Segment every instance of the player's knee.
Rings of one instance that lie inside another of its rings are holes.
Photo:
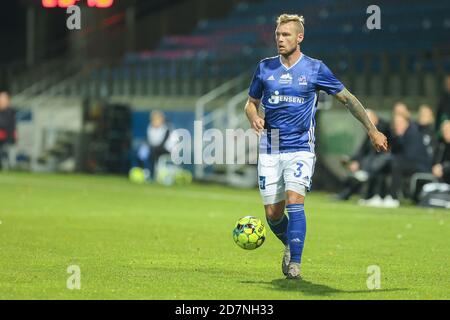
[[[284,212],[284,203],[279,203],[275,204],[267,205],[265,207],[266,214],[266,218],[270,220],[278,220],[283,216]]]
[[[291,204],[304,204],[305,197],[297,192],[291,191],[288,190],[286,193],[286,202],[288,205]]]

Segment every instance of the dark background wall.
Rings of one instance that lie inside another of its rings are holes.
[[[30,35],[27,31],[27,25],[31,24],[34,34],[32,35],[34,58],[34,64],[47,59],[64,56],[75,56],[89,58],[118,58],[129,51],[153,49],[158,43],[162,36],[169,34],[187,34],[195,28],[199,20],[209,18],[217,18],[225,16],[229,11],[239,0],[216,1],[202,0],[116,0],[113,7],[106,9],[88,8],[84,0],[79,2],[82,12],[82,31],[69,31],[66,27],[66,20],[68,16],[63,8],[42,8],[40,0],[23,0],[19,1],[2,1],[0,13],[0,38],[2,42],[0,53],[0,66],[14,62],[25,62],[27,58],[27,45]],[[34,16],[34,21],[30,21],[27,17],[31,11]]]

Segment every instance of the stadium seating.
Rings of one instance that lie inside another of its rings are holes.
[[[371,1],[351,0],[345,2],[332,0],[288,0],[280,2],[263,1],[239,2],[225,18],[198,21],[197,27],[191,33],[166,35],[155,49],[128,53],[113,65],[97,67],[78,78],[64,94],[76,95],[81,94],[99,97],[110,96],[197,96],[207,92],[219,84],[245,72],[251,74],[257,62],[262,58],[276,54],[274,39],[275,17],[284,12],[304,14],[306,21],[305,39],[302,45],[302,51],[311,56],[320,58],[341,78],[345,78],[350,88],[358,88],[355,93],[367,95],[404,95],[409,93],[404,84],[410,81],[419,84],[416,91],[412,86],[415,95],[426,95],[437,92],[440,87],[439,76],[450,69],[450,46],[448,40],[450,29],[450,19],[447,14],[450,9],[450,1],[421,1],[381,0],[376,3],[381,9],[381,30],[367,30],[366,19],[370,16],[365,12]],[[422,85],[427,80],[431,85]],[[429,80],[431,74],[438,75]],[[400,86],[392,85],[398,82]]]
[[[276,16],[283,12],[294,12],[303,14],[306,19],[305,40],[302,47],[307,54],[320,57],[337,73],[352,72],[356,73],[367,72],[377,73],[400,72],[440,72],[450,67],[450,59],[436,59],[436,52],[445,52],[449,49],[447,36],[450,30],[450,19],[446,14],[450,8],[450,2],[440,1],[414,1],[384,0],[377,3],[382,11],[381,30],[367,30],[365,21],[369,15],[364,13],[370,1],[351,0],[344,3],[330,0],[316,0],[275,2],[266,0],[261,2],[241,3],[224,19],[199,21],[197,28],[191,34],[165,36],[155,50],[129,53],[124,57],[122,64],[109,70],[98,70],[92,73],[92,80],[110,79],[115,84],[113,88],[120,87],[117,83],[131,81],[141,85],[142,93],[160,92],[146,83],[161,81],[175,77],[183,81],[191,82],[195,79],[228,79],[244,71],[249,71],[261,57],[274,55],[275,51],[273,36],[274,23]],[[202,93],[211,88],[207,85],[196,86],[199,92],[185,85],[185,90],[174,90],[180,94]]]

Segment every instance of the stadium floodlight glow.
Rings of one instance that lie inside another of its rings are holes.
[[[67,8],[71,6],[76,5],[81,0],[42,0],[42,6],[45,8]],[[103,8],[109,8],[114,4],[114,0],[87,0],[87,3],[88,7]]]
[[[115,0],[88,0],[88,6],[91,7],[104,8],[108,8],[112,6],[114,1]]]
[[[62,8],[66,8],[74,5],[80,0],[42,0],[42,3],[43,7],[48,8],[55,8],[57,7]]]

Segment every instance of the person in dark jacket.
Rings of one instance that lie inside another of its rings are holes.
[[[391,148],[392,155],[391,164],[391,173],[392,181],[390,193],[390,198],[387,202],[385,198],[385,206],[392,207],[399,207],[399,194],[402,188],[404,178],[419,172],[423,173],[427,173],[431,172],[431,166],[432,160],[429,155],[423,142],[423,136],[419,129],[417,124],[413,122],[402,114],[396,113],[393,117],[393,126]]]
[[[351,157],[349,162],[345,164],[350,172],[349,177],[345,180],[343,190],[335,197],[339,200],[347,200],[354,194],[360,191],[365,182],[367,181],[368,186],[366,194],[363,197],[364,200],[370,199],[376,196],[384,197],[385,192],[383,188],[384,178],[383,173],[388,167],[388,163],[389,155],[384,153],[377,153],[372,146],[370,139],[366,138],[360,146],[355,154]],[[367,113],[370,119],[378,129],[381,132],[390,140],[390,127],[389,123],[381,118],[371,109],[367,109]]]
[[[16,140],[16,113],[15,109],[11,107],[10,102],[10,97],[8,91],[0,91],[0,171],[2,168],[2,164],[5,159],[9,159],[8,151],[11,146],[15,144]]]
[[[442,122],[441,129],[441,133],[443,140],[437,148],[434,160],[434,164],[432,170],[433,175],[440,179],[444,182],[450,184],[450,120]]]
[[[419,107],[418,118],[417,124],[418,122],[419,129],[423,136],[423,140],[430,158],[434,158],[434,153],[438,143],[435,128],[435,123],[434,114],[432,109],[428,104],[424,104]]]

